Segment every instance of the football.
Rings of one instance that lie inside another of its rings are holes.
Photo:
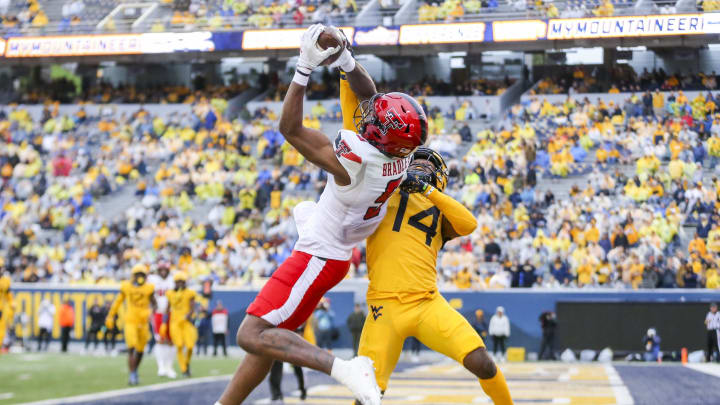
[[[328,26],[318,37],[316,45],[318,48],[323,50],[343,45],[343,36],[341,32],[336,27]],[[342,52],[342,47],[340,50],[326,59],[320,64],[324,66],[329,65],[336,61]]]

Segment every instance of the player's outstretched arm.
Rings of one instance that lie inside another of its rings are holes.
[[[336,183],[341,186],[349,185],[351,181],[347,172],[337,159],[331,142],[322,132],[302,126],[303,110],[303,104],[306,86],[310,75],[317,66],[337,49],[329,48],[323,51],[316,47],[317,38],[324,28],[320,23],[310,27],[303,36],[301,44],[301,53],[296,68],[296,72],[292,82],[289,87],[285,97],[279,127],[280,131],[288,142],[294,147],[310,162],[332,174],[335,178]]]
[[[280,131],[288,142],[294,147],[310,162],[332,174],[337,184],[342,186],[350,184],[350,177],[335,155],[334,149],[329,139],[322,132],[302,126],[303,108],[303,100],[305,92],[305,87],[293,82],[288,89],[284,102],[279,127]]]
[[[107,315],[105,322],[108,329],[113,329],[115,316],[116,316],[120,306],[125,300],[125,294],[122,288],[121,288],[112,305]]]
[[[477,221],[473,214],[463,205],[448,195],[443,193],[424,181],[410,174],[401,186],[402,190],[412,193],[422,193],[440,210],[443,215],[442,234],[445,241],[461,236],[466,236],[473,232],[477,226]]]
[[[374,82],[364,67],[357,61],[353,70],[349,72],[345,72],[350,87],[357,96],[360,101],[369,99],[377,93],[377,90]]]
[[[359,101],[365,100],[369,99],[377,93],[377,90],[374,82],[369,74],[361,64],[355,60],[351,50],[351,45],[345,34],[341,30],[344,41],[343,47],[345,48],[339,58],[329,66],[332,68],[336,67],[343,71],[351,89]]]
[[[473,232],[477,226],[477,221],[473,214],[464,205],[438,190],[433,188],[433,191],[428,195],[428,199],[443,213],[442,232],[442,236],[445,241],[461,236],[466,236]]]

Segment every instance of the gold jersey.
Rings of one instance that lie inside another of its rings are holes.
[[[403,300],[411,300],[424,297],[436,290],[436,266],[437,254],[442,245],[441,226],[442,220],[440,210],[425,197],[419,194],[410,195],[403,192],[396,192],[387,201],[387,214],[374,233],[367,240],[367,261],[370,281],[367,299],[390,297],[397,297]],[[341,74],[340,87],[340,99],[344,129],[355,130],[354,114],[359,102],[346,79]]]
[[[441,228],[442,220],[442,213],[432,202],[419,193],[409,194],[401,191],[392,196],[388,201],[387,214],[374,233],[367,240],[367,262],[370,282],[367,297],[369,299],[396,297],[404,302],[431,296],[436,292],[437,270],[436,272],[437,255],[443,244]]]
[[[170,322],[178,322],[186,320],[187,316],[191,311],[191,306],[197,295],[196,291],[185,288],[181,290],[171,290],[166,293],[168,299],[170,311]]]
[[[120,292],[110,312],[111,314],[115,314],[119,306],[124,301],[128,302],[125,314],[125,324],[143,325],[148,322],[151,312],[151,299],[154,293],[154,285],[149,283],[145,283],[141,285],[135,285],[130,281],[123,281],[120,288]]]

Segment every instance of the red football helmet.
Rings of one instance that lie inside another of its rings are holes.
[[[412,97],[404,93],[394,92],[385,94],[379,93],[359,104],[354,117],[358,133],[371,144],[385,154],[394,157],[404,157],[410,155],[416,148],[425,143],[428,129],[427,119],[419,103]]]

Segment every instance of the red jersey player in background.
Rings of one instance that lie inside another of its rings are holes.
[[[350,389],[363,405],[380,405],[380,391],[375,380],[372,363],[368,357],[357,357],[347,362],[309,343],[293,331],[306,321],[324,294],[342,280],[347,274],[353,248],[374,231],[386,213],[385,202],[404,180],[412,152],[426,141],[427,120],[418,102],[404,93],[378,94],[374,84],[364,68],[354,60],[345,42],[341,57],[333,64],[345,72],[350,87],[362,102],[359,106],[362,114],[357,126],[358,133],[341,129],[332,143],[322,132],[302,126],[305,89],[312,71],[340,48],[322,50],[317,44],[317,38],[326,28],[316,23],[303,34],[295,75],[285,97],[280,124],[280,132],[307,160],[328,172],[327,184],[318,202],[303,202],[293,210],[299,237],[292,254],[275,272],[250,306],[237,334],[237,342],[247,353],[241,364],[216,405],[239,405],[265,377],[275,359],[324,372]]]
[[[167,315],[169,310],[168,300],[166,295],[168,291],[174,289],[174,282],[172,277],[170,277],[170,263],[166,261],[160,261],[157,266],[157,273],[149,275],[149,282],[155,286],[155,297],[157,304],[156,310],[153,315],[152,322],[156,343],[154,350],[158,369],[158,376],[163,376],[172,379],[177,377],[173,366],[175,355],[175,349],[170,339],[168,329],[162,330],[163,316]]]

